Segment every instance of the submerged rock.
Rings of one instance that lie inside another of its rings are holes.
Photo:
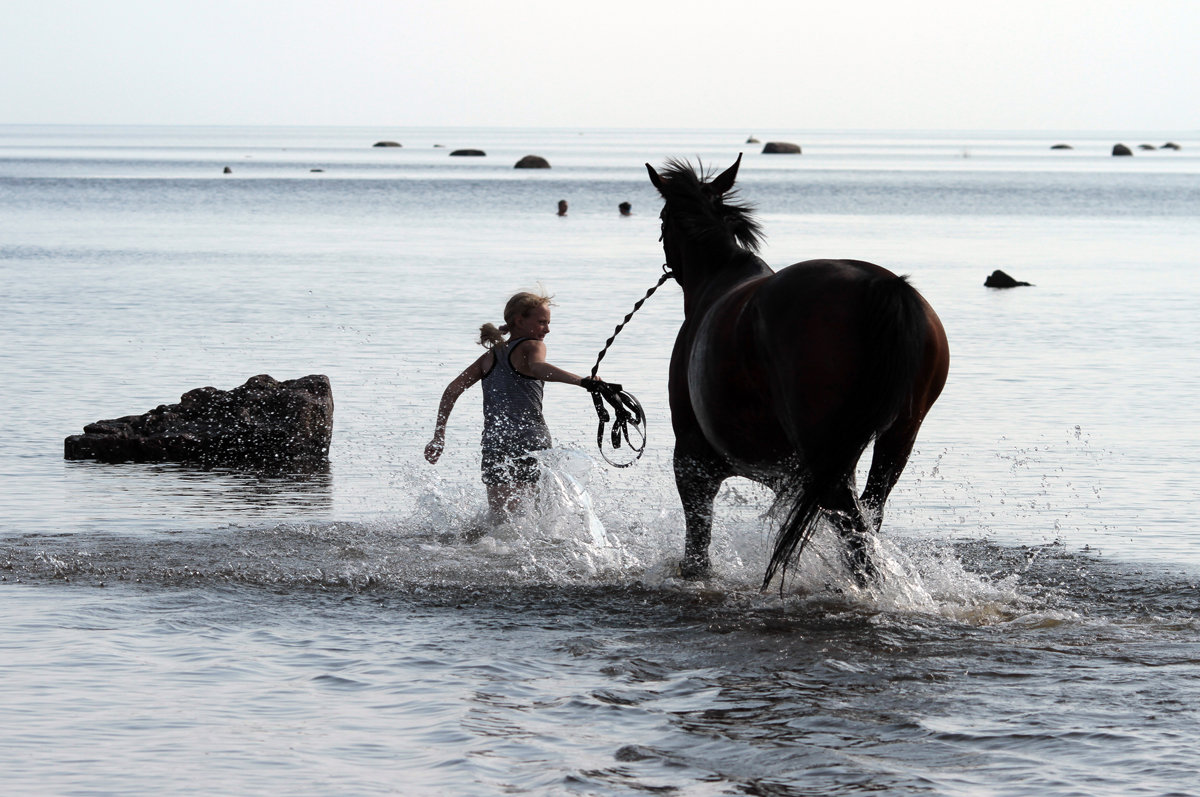
[[[1128,146],[1118,143],[1112,148],[1112,156],[1132,156],[1133,153]]]
[[[790,142],[769,142],[763,146],[762,154],[801,154],[801,146]]]
[[[379,141],[372,145],[377,148],[399,148],[403,146],[399,142],[391,141]]]
[[[1167,142],[1161,145],[1160,149],[1167,149],[1177,151],[1181,150],[1181,146],[1177,143],[1173,142]]]
[[[551,168],[549,162],[543,157],[531,154],[523,157],[515,164],[514,168],[522,169],[525,168]]]
[[[1051,147],[1052,150],[1072,150],[1074,149],[1072,145],[1065,143],[1059,143],[1052,146]]]
[[[459,149],[451,152],[450,156],[456,156],[479,157],[486,156],[486,154],[483,150],[475,149]]]
[[[1031,283],[1017,280],[1001,270],[995,270],[985,280],[984,287],[1001,288],[1009,288],[1021,286],[1031,286]]]
[[[211,387],[198,388],[185,393],[178,404],[162,405],[141,415],[99,421],[84,426],[84,434],[68,436],[64,442],[64,457],[70,460],[93,459],[103,462],[183,462],[208,467],[228,467],[268,471],[309,470],[325,465],[331,440],[334,402],[330,383],[325,375],[313,375],[281,382],[267,375],[257,375],[239,387],[226,391]]]

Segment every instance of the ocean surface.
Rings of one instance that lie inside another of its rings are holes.
[[[7,794],[623,794],[1200,795],[1200,454],[1200,131],[993,133],[812,131],[42,127],[0,126],[0,362],[5,406],[0,464],[0,790]],[[872,260],[909,276],[942,316],[953,352],[949,382],[890,501],[876,553],[886,577],[862,590],[845,573],[833,533],[821,532],[781,590],[758,590],[773,532],[769,492],[732,479],[718,496],[713,580],[690,584],[675,577],[685,525],[672,482],[665,370],[683,302],[673,282],[652,297],[616,341],[600,373],[635,392],[648,411],[648,451],[633,468],[609,469],[594,450],[595,416],[585,392],[550,384],[546,416],[555,435],[536,512],[470,542],[486,511],[478,474],[479,390],[465,393],[451,419],[447,452],[437,467],[422,460],[442,388],[477,356],[478,325],[496,321],[510,293],[542,286],[556,297],[548,359],[578,374],[589,370],[606,337],[661,273],[657,199],[644,168],[677,156],[721,170],[742,152],[741,197],[757,206],[772,266],[825,256]],[[337,409],[328,471],[268,476],[172,465],[64,461],[61,441],[94,420],[145,412],[201,385],[229,389],[262,372],[283,380],[320,372],[331,379]],[[747,135],[801,144],[802,156],[763,155]],[[1034,285],[1005,291],[982,286],[995,268]],[[525,154],[547,157],[551,170],[513,170]],[[450,157],[457,147],[482,148],[486,157]],[[1116,142],[1135,148],[1133,158],[1110,157]]]

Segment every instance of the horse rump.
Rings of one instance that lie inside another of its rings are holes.
[[[777,574],[784,575],[789,564],[801,555],[824,513],[838,513],[839,530],[851,545],[851,564],[861,581],[871,569],[863,537],[869,528],[854,492],[854,471],[869,442],[902,416],[913,411],[914,388],[919,372],[928,330],[924,302],[905,276],[885,274],[868,278],[863,287],[859,329],[862,352],[852,384],[857,385],[836,414],[825,422],[822,429],[805,441],[797,441],[798,455],[777,493],[776,506],[786,510],[762,584],[765,590]]]

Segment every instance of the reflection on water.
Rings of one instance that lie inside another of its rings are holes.
[[[74,515],[77,520],[83,517],[121,519],[166,517],[210,524],[214,516],[224,517],[228,522],[265,517],[300,517],[326,514],[332,509],[335,480],[334,469],[326,463],[306,473],[268,473],[216,468],[206,469],[175,463],[133,463],[107,464],[88,461],[64,461],[64,492],[74,493]]]

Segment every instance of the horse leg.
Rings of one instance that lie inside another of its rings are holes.
[[[685,579],[694,580],[706,578],[710,572],[709,550],[714,501],[719,488],[725,477],[709,463],[694,458],[680,456],[677,451],[674,461],[674,470],[677,489],[684,509],[686,524],[686,534],[684,558],[681,564],[681,573]]]
[[[860,499],[870,516],[871,525],[874,531],[878,531],[882,523],[884,506],[903,471],[913,448],[921,423],[921,419],[909,417],[900,419],[876,438],[867,483]]]
[[[869,523],[854,493],[853,481],[847,480],[834,490],[822,503],[822,507],[847,546],[846,553],[848,563],[854,577],[860,586],[866,586],[877,578],[877,570],[871,558],[867,543],[872,531]]]

